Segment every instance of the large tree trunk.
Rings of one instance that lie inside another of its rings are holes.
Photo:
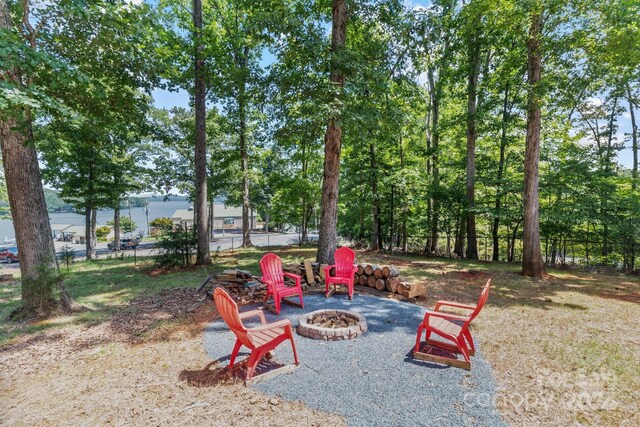
[[[206,265],[211,263],[207,225],[207,169],[206,146],[206,96],[204,68],[204,43],[202,37],[203,18],[202,13],[202,0],[193,0],[194,42],[195,40],[194,63],[195,79],[194,83],[195,115],[196,126],[195,133],[195,155],[194,159],[195,167],[195,214],[197,218],[196,226],[197,244],[197,250],[196,265]]]
[[[28,109],[18,109],[13,111],[14,117],[0,120],[0,143],[6,186],[20,260],[22,313],[28,316],[46,317],[59,307],[66,311],[82,309],[69,296],[66,292],[59,274],[54,245],[42,183],[37,154],[33,143],[32,118]],[[0,29],[10,30],[12,26],[10,13],[6,0],[0,0]],[[6,79],[16,85],[24,86],[19,70],[5,70],[0,80]],[[35,49],[35,33],[30,31],[30,46]],[[25,14],[23,21],[29,22],[28,8],[24,8]]]
[[[337,207],[339,188],[339,172],[341,145],[341,134],[340,115],[335,115],[329,119],[325,139],[325,151],[320,229],[317,258],[317,262],[333,264],[334,259],[334,252],[337,245]],[[331,82],[342,90],[345,82],[345,77],[341,66],[338,62],[338,52],[345,47],[347,12],[345,0],[333,0],[332,47],[332,61]]]
[[[466,257],[469,259],[478,259],[476,228],[475,210],[475,148],[477,136],[476,125],[477,97],[477,89],[480,66],[480,45],[477,39],[475,32],[480,23],[480,14],[476,12],[474,22],[474,28],[468,39],[468,77],[467,94],[468,98],[467,109],[467,131],[466,136],[467,140],[466,177],[466,216],[467,240]]]
[[[42,184],[36,151],[31,141],[30,125],[25,135],[24,127],[18,127],[14,120],[10,120],[0,122],[0,140],[6,185],[20,259],[20,267],[22,282],[22,301],[24,314],[42,317],[47,316],[58,307],[57,288],[63,285],[52,277],[58,275],[54,246]],[[62,288],[64,297],[68,297]],[[2,2],[2,9],[7,5]]]
[[[532,15],[532,21],[529,31],[529,38],[527,43],[528,53],[528,82],[529,86],[527,116],[527,128],[525,156],[524,197],[523,242],[523,252],[522,275],[540,278],[545,274],[545,270],[541,254],[539,226],[539,167],[541,116],[541,103],[540,83],[542,64],[541,50],[542,14],[540,10],[535,10]]]
[[[634,190],[637,188],[638,174],[638,129],[635,116],[634,106],[633,99],[629,85],[627,85],[627,92],[631,122],[632,151],[633,155],[632,182],[632,187]]]

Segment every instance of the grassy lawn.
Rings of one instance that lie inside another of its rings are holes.
[[[487,396],[465,396],[465,404],[496,404],[508,422],[518,425],[619,424],[624,421],[639,425],[640,375],[640,283],[636,277],[585,272],[552,270],[547,280],[535,281],[518,275],[519,266],[515,265],[367,253],[357,253],[358,262],[399,266],[403,280],[425,282],[429,285],[428,295],[413,302],[431,308],[439,298],[474,303],[487,278],[491,277],[493,286],[487,306],[474,323],[474,335],[478,337],[480,353],[491,363],[500,389],[495,402],[487,402]],[[152,261],[144,259],[134,266],[132,260],[111,260],[74,264],[65,281],[66,288],[75,300],[94,310],[72,316],[63,316],[44,322],[21,324],[7,321],[7,316],[19,304],[20,284],[0,284],[0,341],[6,349],[18,342],[64,330],[66,334],[100,327],[113,321],[120,313],[135,309],[141,298],[153,298],[168,290],[197,287],[209,272],[202,268],[159,274],[153,270]],[[213,269],[237,268],[259,273],[258,262],[264,252],[254,249],[220,253]],[[315,248],[277,250],[285,264],[315,258]],[[151,328],[169,328],[177,317],[160,316],[147,319]],[[192,343],[195,349],[201,345],[199,339],[173,338],[153,346]],[[118,347],[117,358],[127,358],[147,347]],[[102,342],[94,347],[108,355],[117,351]]]

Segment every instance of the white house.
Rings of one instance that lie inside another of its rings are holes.
[[[242,229],[242,207],[232,207],[221,204],[215,204],[213,208],[213,229]],[[185,225],[189,228],[193,227],[195,210],[178,209],[173,214],[171,218],[174,225]],[[250,228],[254,229],[256,226],[255,214],[254,216],[250,210],[249,218]],[[208,211],[210,214],[210,205]]]

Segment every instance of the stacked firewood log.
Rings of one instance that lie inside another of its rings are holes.
[[[223,287],[233,299],[241,304],[251,303],[261,301],[264,297],[266,292],[267,286],[260,281],[259,278],[246,271],[234,269],[230,269],[216,274],[212,273],[202,284],[199,290],[204,288],[208,285],[212,286],[208,289],[213,289],[217,287]]]
[[[359,265],[356,273],[355,274],[355,283],[362,286],[367,286],[382,291],[386,290],[392,293],[399,293],[397,288],[405,286],[399,277],[399,270],[395,267],[368,264],[364,265]]]
[[[411,298],[426,294],[426,284],[406,283],[401,280],[399,270],[391,266],[380,266],[372,264],[360,264],[354,276],[354,284],[374,288],[380,291],[385,291]],[[324,283],[325,268],[326,264],[321,264],[307,260],[297,264],[284,266],[284,271],[300,275],[302,285],[305,290],[310,286]]]
[[[396,293],[409,298],[414,298],[418,296],[426,294],[426,285],[417,283],[407,283],[402,281],[399,276],[399,269],[389,266],[380,266],[372,264],[366,264],[364,265],[359,265],[354,277],[355,283],[361,286],[367,286],[382,291],[387,291],[391,293]]]

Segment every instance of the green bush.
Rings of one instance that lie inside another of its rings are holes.
[[[194,230],[185,230],[178,225],[176,228],[165,232],[160,238],[156,246],[159,251],[159,255],[155,257],[158,265],[164,267],[187,267],[192,263],[192,259],[196,252],[197,248],[197,238]]]
[[[160,234],[166,233],[172,230],[173,228],[173,223],[171,219],[166,217],[162,217],[154,219],[150,222],[150,226],[156,229],[156,231]]]
[[[103,227],[98,227],[96,230],[96,237],[99,239],[103,239],[108,236],[111,231],[111,228],[108,226],[101,226]]]

